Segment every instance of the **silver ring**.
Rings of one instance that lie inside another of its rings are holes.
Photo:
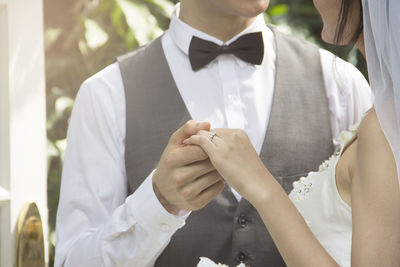
[[[217,134],[216,132],[212,132],[209,134],[209,139],[211,143],[213,139]]]

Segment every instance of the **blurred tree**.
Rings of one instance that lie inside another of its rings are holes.
[[[50,266],[53,266],[55,235],[55,223],[59,194],[62,160],[66,145],[66,133],[74,99],[79,87],[84,80],[114,61],[117,56],[144,44],[158,36],[168,27],[170,15],[177,0],[44,0],[46,60],[46,67],[48,150],[48,192],[50,235]],[[265,14],[265,18],[268,23],[279,25],[281,30],[301,37],[316,43],[330,50],[334,48],[323,43],[320,37],[322,22],[312,3],[312,0],[271,0],[270,8]],[[339,49],[337,54],[348,59],[365,73],[365,65],[358,53],[352,51],[347,58],[347,49]]]

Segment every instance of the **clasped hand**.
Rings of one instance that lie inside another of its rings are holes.
[[[233,188],[243,197],[249,200],[250,202],[258,200],[261,195],[266,193],[261,185],[267,181],[266,176],[271,176],[259,157],[252,144],[246,132],[239,129],[215,129],[211,132],[206,130],[200,130],[194,135],[184,140],[184,144],[190,147],[194,145],[201,147],[208,156],[212,164],[218,172],[225,180]]]
[[[176,215],[183,210],[198,210],[204,207],[222,191],[225,184],[222,178],[242,196],[251,202],[262,199],[266,192],[261,184],[266,182],[265,175],[269,173],[260,159],[245,131],[234,129],[216,129],[212,132],[217,134],[210,138],[210,124],[188,121],[185,125],[176,131],[171,137],[162,155],[153,177],[153,185],[154,191],[160,202],[168,212]]]
[[[176,131],[171,137],[163,153],[153,176],[153,188],[157,197],[166,210],[173,214],[178,215],[181,210],[197,210],[202,208],[206,205],[222,191],[225,185],[221,178],[221,176],[210,161],[208,156],[200,146],[188,146],[183,144],[183,140],[195,134],[200,130],[210,130],[210,123],[199,123],[192,121],[188,121],[185,125]]]

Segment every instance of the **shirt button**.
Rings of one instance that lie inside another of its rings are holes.
[[[170,231],[170,226],[167,224],[164,223],[160,225],[162,230],[162,231],[166,232]]]
[[[239,252],[238,256],[238,260],[241,262],[242,262],[246,259],[246,255],[242,252]]]
[[[236,98],[234,95],[230,95],[229,94],[228,99],[231,103],[235,102]]]
[[[241,227],[244,228],[246,227],[247,223],[247,221],[245,215],[240,215],[239,219],[238,217],[238,222]]]

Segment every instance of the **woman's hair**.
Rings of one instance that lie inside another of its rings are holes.
[[[342,41],[343,35],[347,24],[350,18],[355,12],[354,12],[356,7],[357,9],[357,4],[359,4],[359,19],[358,26],[356,30],[351,37],[350,42],[350,44],[355,44],[358,39],[363,31],[363,12],[362,7],[361,0],[342,0],[341,7],[338,20],[338,23],[335,36],[335,43],[338,44]]]

